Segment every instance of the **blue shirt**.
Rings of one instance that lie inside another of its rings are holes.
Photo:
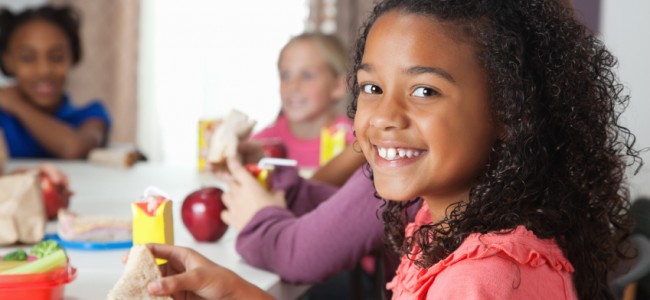
[[[54,156],[45,149],[33,136],[16,117],[7,113],[0,109],[0,128],[2,128],[9,149],[9,153],[12,158],[53,158]],[[91,119],[98,119],[102,121],[106,124],[107,132],[110,127],[110,118],[108,113],[104,106],[98,101],[94,101],[83,107],[77,107],[73,106],[68,95],[63,95],[63,102],[54,116],[54,118],[69,125],[75,129],[85,122]]]

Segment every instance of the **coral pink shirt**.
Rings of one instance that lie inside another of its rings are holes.
[[[281,115],[274,124],[253,135],[251,139],[261,141],[267,139],[280,139],[286,147],[288,158],[297,160],[299,168],[315,168],[319,167],[320,153],[320,136],[313,139],[301,139],[295,136],[291,131],[286,117]],[[346,132],[346,140],[347,144],[351,144],[354,140],[352,122],[349,118],[342,116],[337,116],[331,126],[335,128],[343,128]]]
[[[557,299],[578,299],[574,288],[571,274],[575,271],[555,241],[551,239],[540,239],[522,225],[507,233],[470,234],[465,240],[452,254],[427,269],[418,268],[410,259],[403,257],[394,279],[386,285],[393,291],[393,299]],[[408,237],[421,225],[430,223],[431,217],[427,206],[424,202],[413,223],[409,224],[406,229]]]

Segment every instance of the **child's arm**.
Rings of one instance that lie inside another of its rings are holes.
[[[238,235],[236,247],[241,256],[251,265],[277,273],[286,281],[300,283],[316,283],[335,275],[344,270],[352,268],[360,258],[382,245],[383,226],[377,211],[383,202],[375,198],[372,183],[359,169],[344,186],[315,209],[299,217],[290,211],[277,207],[267,207],[256,213]],[[287,197],[291,194],[300,197],[311,193],[304,193],[305,189],[317,190],[318,184],[304,180],[295,192],[287,192]],[[304,199],[295,199],[292,201],[301,201]],[[330,191],[330,186],[323,185]],[[247,199],[237,199],[242,201]]]
[[[191,249],[177,246],[157,244],[148,244],[147,246],[152,252],[155,257],[166,259],[170,262],[163,267],[164,277],[160,280],[149,283],[147,288],[150,293],[157,296],[168,296],[173,295],[185,299],[273,299],[273,297],[240,277],[228,269],[218,265]]]
[[[69,159],[85,158],[89,151],[101,145],[105,137],[107,126],[104,122],[98,119],[90,119],[83,123],[78,128],[74,128],[62,122],[55,119],[50,115],[41,111],[19,98],[20,97],[14,87],[0,90],[0,108],[18,118],[20,121],[41,145],[55,156],[60,158]]]
[[[318,169],[311,178],[312,180],[327,183],[339,187],[343,185],[354,172],[366,162],[366,160],[363,154],[355,151],[352,145],[345,148],[342,152],[331,160],[326,164]]]

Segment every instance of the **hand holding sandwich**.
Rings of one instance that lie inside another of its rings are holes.
[[[151,294],[159,296],[169,295],[176,299],[273,299],[273,297],[243,279],[231,271],[214,263],[195,251],[185,247],[157,244],[146,245],[155,257],[168,260],[162,271],[163,275],[162,279],[149,283],[147,289]]]

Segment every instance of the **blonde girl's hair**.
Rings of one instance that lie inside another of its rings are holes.
[[[347,71],[347,66],[348,58],[347,51],[340,39],[333,35],[318,33],[304,33],[290,39],[288,43],[281,49],[278,61],[278,68],[283,54],[286,48],[293,43],[299,41],[311,41],[315,43],[326,63],[336,76],[345,76]]]

